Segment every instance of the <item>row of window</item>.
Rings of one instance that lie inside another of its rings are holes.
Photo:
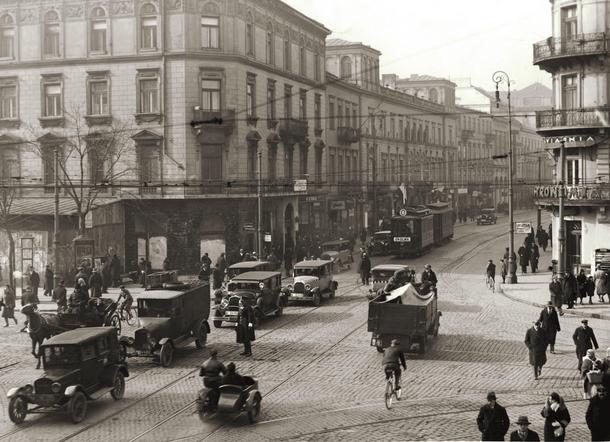
[[[87,99],[87,116],[107,116],[111,114],[110,101],[110,76],[108,72],[89,73],[86,81]],[[136,76],[136,81],[138,93],[137,114],[156,114],[160,112],[159,90],[160,84],[158,70],[140,70]],[[44,75],[41,84],[42,101],[41,106],[41,116],[51,118],[63,116],[64,108],[64,87],[62,75]],[[0,78],[0,119],[15,120],[19,118],[18,101],[18,81],[16,77]]]

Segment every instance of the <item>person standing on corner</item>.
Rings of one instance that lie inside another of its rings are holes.
[[[542,330],[540,321],[536,321],[533,326],[527,330],[524,341],[529,351],[529,363],[534,367],[534,378],[536,381],[541,374],[541,370],[546,361],[546,355],[547,341],[545,332]]]
[[[554,347],[556,339],[556,334],[561,331],[559,321],[559,317],[551,301],[549,301],[546,306],[541,312],[538,320],[541,324],[541,327],[545,333],[547,342],[550,346],[550,353],[555,354]]]
[[[492,391],[487,394],[487,401],[489,402],[481,407],[477,419],[477,424],[482,436],[482,441],[503,441],[505,436],[508,431],[510,425],[510,421],[506,409],[496,402],[496,394]]]
[[[29,284],[31,288],[32,294],[32,302],[36,304],[40,303],[38,296],[38,291],[40,283],[40,277],[33,267],[32,266],[31,271],[31,272],[29,276]]]
[[[43,287],[44,289],[43,296],[51,296],[52,291],[54,287],[54,274],[52,270],[51,269],[50,265],[47,264],[45,268],[44,284]]]
[[[576,354],[578,361],[578,370],[580,373],[582,366],[582,360],[589,349],[593,348],[597,351],[599,347],[593,329],[588,326],[588,320],[586,319],[581,320],[582,326],[577,327],[573,335],[573,341],[576,347]]]
[[[236,342],[244,345],[244,351],[240,355],[247,356],[252,356],[251,341],[255,341],[255,335],[253,323],[254,321],[254,312],[251,306],[247,303],[243,303],[240,301],[236,327]]]
[[[370,274],[371,268],[371,263],[370,259],[366,253],[363,253],[361,259],[359,272],[360,272],[362,284],[364,285],[368,285],[369,283]]]

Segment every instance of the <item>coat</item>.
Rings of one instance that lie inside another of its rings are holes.
[[[519,431],[517,430],[513,431],[510,435],[510,441],[540,441],[540,439],[539,435],[535,431],[531,430],[528,429],[527,435],[526,435],[525,439],[521,438],[519,435]]]
[[[576,328],[573,335],[573,341],[576,347],[576,353],[584,355],[588,349],[594,348],[597,349],[599,348],[593,329],[587,326],[586,328],[581,326]]]
[[[606,283],[607,275],[602,269],[596,271],[594,275],[596,292],[598,295],[602,295],[607,293],[607,287]]]
[[[562,291],[563,301],[567,303],[570,300],[574,300],[577,295],[577,282],[575,277],[571,273],[563,278],[561,285],[562,285]]]
[[[371,266],[371,262],[367,255],[367,257],[362,258],[360,265],[360,273],[363,275],[368,275],[370,274]]]
[[[586,413],[586,419],[587,425],[591,432],[591,439],[594,441],[610,441],[610,396],[602,399],[598,396],[594,396],[590,401]]]
[[[44,286],[44,290],[52,290],[54,286],[54,275],[53,271],[47,268],[45,271]]]
[[[255,341],[255,336],[254,327],[249,324],[253,324],[254,318],[254,313],[253,309],[248,305],[246,305],[239,310],[237,319],[236,336],[236,342],[242,344],[246,342]]]
[[[529,362],[531,366],[542,367],[546,362],[546,355],[547,339],[545,331],[541,328],[536,329],[533,327],[527,330],[524,341],[525,344],[529,350]]]
[[[530,252],[528,247],[522,246],[518,249],[519,261],[519,265],[521,266],[525,266],[529,265]]]
[[[547,398],[547,403],[541,412],[541,416],[545,418],[544,431],[544,441],[561,441],[565,440],[565,428],[571,420],[569,412],[562,398],[559,408],[554,412],[550,407]],[[555,436],[554,432],[556,427],[553,427],[553,422],[559,422],[564,431],[560,436]]]
[[[554,344],[555,338],[557,332],[561,331],[559,321],[559,317],[556,310],[552,307],[549,314],[549,309],[545,308],[540,312],[539,320],[542,324],[541,328],[544,330],[546,337],[548,343]]]
[[[477,418],[477,422],[479,430],[482,434],[482,440],[489,441],[503,440],[510,426],[510,421],[506,409],[497,403],[496,403],[494,408],[487,404],[481,407]]]
[[[38,273],[36,271],[32,270],[32,272],[29,277],[29,282],[31,287],[39,287],[40,283],[40,277]]]
[[[432,270],[425,270],[424,272],[423,270],[421,277],[421,283],[428,282],[433,285],[435,285],[439,282],[434,271]]]

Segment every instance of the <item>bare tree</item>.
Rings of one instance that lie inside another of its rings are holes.
[[[0,190],[0,230],[5,232],[8,238],[9,244],[9,252],[8,256],[9,262],[9,284],[15,289],[14,277],[15,267],[15,243],[13,235],[13,230],[18,224],[18,220],[15,216],[11,215],[11,210],[17,191],[15,186],[2,182]]]
[[[79,223],[79,235],[85,234],[86,217],[95,206],[99,198],[110,191],[109,185],[127,175],[131,169],[125,166],[125,155],[131,144],[129,137],[131,129],[128,123],[115,119],[99,128],[89,126],[90,118],[83,115],[79,108],[75,108],[65,113],[67,130],[59,145],[58,177],[61,187],[74,201]],[[44,144],[32,143],[35,151],[45,161],[51,161],[49,150]]]

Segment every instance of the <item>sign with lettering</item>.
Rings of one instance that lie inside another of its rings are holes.
[[[570,200],[601,200],[610,199],[610,189],[597,186],[564,186],[563,189],[565,199]],[[560,197],[562,190],[562,186],[556,185],[554,186],[535,186],[533,192],[533,197],[539,199],[557,199]]]
[[[305,179],[298,179],[294,181],[294,192],[303,192],[307,191],[307,180]]]
[[[515,233],[522,234],[527,234],[531,233],[532,225],[530,222],[516,222],[515,225]]]
[[[346,208],[346,206],[345,201],[341,200],[337,201],[330,201],[330,210],[345,210]]]
[[[550,145],[550,144],[559,146],[563,140],[566,148],[577,147],[589,147],[594,145],[597,143],[597,139],[593,136],[589,135],[571,135],[569,136],[562,136],[544,137],[545,144]]]

